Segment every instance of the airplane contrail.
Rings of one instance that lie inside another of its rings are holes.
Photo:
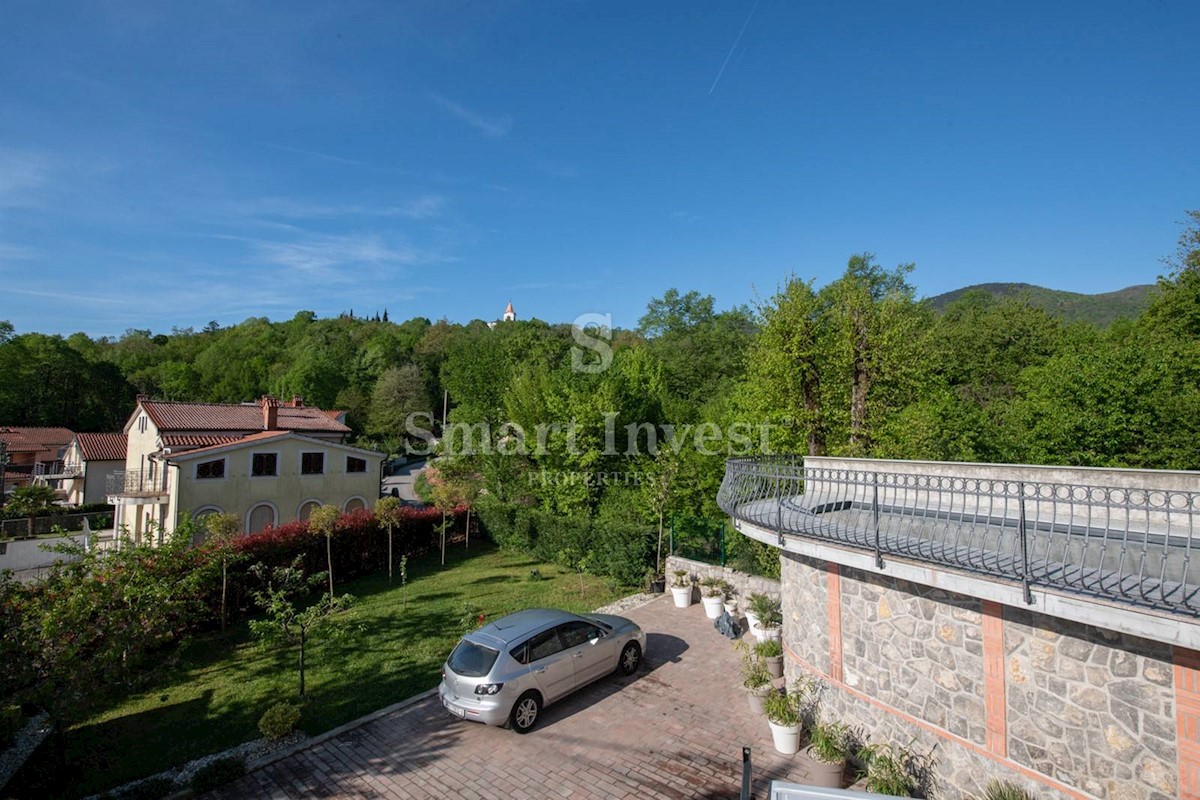
[[[756,10],[760,0],[755,1],[749,13],[729,51],[708,93],[710,97],[717,86],[730,60],[749,24]]]

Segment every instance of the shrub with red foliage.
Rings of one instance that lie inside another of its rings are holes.
[[[326,570],[324,535],[310,530],[307,521],[293,521],[278,527],[269,527],[261,532],[238,538],[234,544],[241,557],[236,568],[230,571],[230,608],[246,608],[249,598],[248,567],[260,562],[270,568],[290,565],[297,556],[302,557],[305,569],[312,573]],[[387,532],[370,510],[360,509],[340,516],[332,540],[334,578],[340,582],[387,568]],[[401,510],[401,521],[393,530],[396,562],[403,554],[412,557],[436,548],[441,541],[437,528],[443,517],[437,508],[405,506]],[[454,509],[454,540],[458,540],[467,506]]]

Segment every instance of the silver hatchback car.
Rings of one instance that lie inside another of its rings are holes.
[[[529,609],[500,618],[467,635],[456,646],[444,665],[438,694],[445,708],[459,718],[494,725],[507,725],[521,734],[533,729],[544,706],[597,679],[616,671],[629,675],[642,663],[646,635],[635,623],[623,617],[601,614],[579,615],[553,609]]]

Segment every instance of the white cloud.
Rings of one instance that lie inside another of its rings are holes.
[[[30,207],[36,204],[33,198],[35,191],[45,184],[50,170],[49,160],[39,153],[0,147],[0,208]]]
[[[310,219],[349,216],[380,217],[401,217],[417,220],[431,219],[440,215],[449,202],[441,195],[430,194],[418,197],[398,205],[382,206],[368,206],[356,204],[323,204],[278,197],[265,197],[240,206],[238,212],[248,215],[300,219]]]
[[[491,118],[482,115],[448,98],[434,93],[430,93],[430,98],[445,110],[453,116],[473,127],[486,136],[493,138],[503,137],[510,132],[513,126],[513,119],[507,115]]]

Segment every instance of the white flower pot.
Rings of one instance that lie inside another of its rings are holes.
[[[778,725],[768,720],[772,735],[775,748],[780,754],[793,755],[797,753],[799,748],[801,725],[789,726]]]
[[[770,640],[781,641],[781,634],[782,632],[780,627],[764,628],[756,625],[752,630],[756,639],[760,643],[765,642]]]
[[[751,611],[747,610],[746,614],[748,631],[757,637],[756,631],[759,626],[759,617]]]
[[[702,600],[707,618],[714,620],[720,618],[724,610],[724,599],[720,596],[709,597],[705,596]]]
[[[737,619],[737,606],[736,601],[726,601],[724,604],[724,610],[729,613],[732,618]]]
[[[675,606],[678,608],[685,608],[691,605],[692,599],[692,586],[685,587],[672,587],[671,590]]]

